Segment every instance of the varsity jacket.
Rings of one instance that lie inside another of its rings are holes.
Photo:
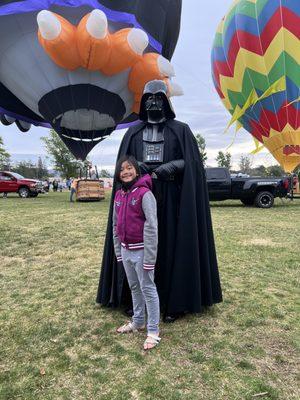
[[[153,270],[156,262],[158,233],[157,230],[157,209],[155,197],[151,191],[152,185],[151,177],[148,175],[144,175],[127,191],[121,189],[116,192],[114,201],[113,224],[113,236],[115,253],[118,261],[122,261],[121,254],[121,246],[129,250],[135,250],[144,249],[144,259],[143,261],[144,269]]]

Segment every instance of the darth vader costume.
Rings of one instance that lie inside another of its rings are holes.
[[[153,182],[153,192],[157,201],[159,237],[157,263],[155,269],[155,279],[164,316],[175,315],[188,312],[201,312],[205,306],[209,306],[222,301],[222,296],[217,263],[204,168],[195,138],[187,124],[175,120],[175,115],[167,96],[167,87],[163,81],[151,81],[146,85],[141,102],[140,117],[141,123],[127,131],[120,146],[118,158],[126,154],[134,156],[139,162],[142,171],[152,174]],[[118,264],[114,253],[112,235],[112,202],[111,202],[98,291],[96,302],[102,305],[116,307],[130,305],[130,295],[122,265]],[[113,196],[116,189],[114,185]]]

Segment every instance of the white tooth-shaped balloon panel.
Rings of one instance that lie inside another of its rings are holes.
[[[49,57],[39,43],[36,32],[37,30],[36,15],[31,15],[31,18],[27,15],[22,21],[23,25],[20,25],[19,16],[13,16],[1,20],[0,29],[1,40],[0,41],[0,81],[26,105],[30,109],[40,116],[38,105],[39,100],[46,94],[57,88],[74,84],[79,84],[90,83],[120,95],[125,104],[126,110],[125,118],[131,113],[131,109],[134,101],[133,96],[127,87],[129,70],[121,72],[121,73],[111,77],[105,75],[98,71],[87,71],[84,67],[71,72],[57,66]],[[13,41],[10,35],[4,34],[13,31]],[[33,25],[32,33],[27,25]],[[28,33],[23,35],[23,30]]]
[[[127,40],[129,45],[133,51],[140,55],[142,55],[149,43],[149,39],[148,36],[143,30],[134,28],[128,33]]]
[[[162,74],[167,77],[171,77],[175,76],[175,72],[173,67],[171,63],[164,57],[163,56],[159,56],[157,61],[159,69]]]
[[[46,10],[43,10],[38,13],[37,17],[37,21],[40,32],[43,38],[47,40],[52,40],[58,37],[61,32],[61,24],[57,17],[51,12]]]
[[[89,32],[91,36],[97,39],[102,39],[107,35],[107,31],[108,25],[106,15],[100,10],[93,10],[90,15],[86,23],[86,28],[88,32]]]
[[[97,130],[101,130],[110,127],[114,127],[116,124],[113,118],[106,114],[102,114],[94,110],[82,109],[74,111],[69,111],[63,114],[61,121],[61,126],[73,130],[80,130],[84,131]]]
[[[109,137],[107,136],[95,137],[91,139],[82,137],[73,137],[69,135],[65,134],[62,134],[62,136],[67,137],[65,138],[71,139],[78,142],[98,142],[104,140],[102,139]]]
[[[180,96],[184,95],[184,92],[181,86],[173,81],[169,83],[169,88],[170,96]]]

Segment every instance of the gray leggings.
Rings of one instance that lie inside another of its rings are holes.
[[[133,325],[137,328],[142,327],[145,323],[145,304],[146,306],[148,319],[147,320],[147,329],[148,333],[159,333],[159,320],[160,314],[158,293],[154,281],[154,270],[144,270],[143,266],[144,250],[127,250],[122,247],[121,250],[122,259],[129,286],[131,290],[133,305],[133,310],[134,314],[132,319]]]

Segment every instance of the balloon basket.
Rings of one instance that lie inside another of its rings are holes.
[[[100,201],[104,199],[105,199],[104,184],[104,182],[100,180],[99,180],[82,179],[78,181],[77,187],[76,200],[80,202],[85,202]]]

